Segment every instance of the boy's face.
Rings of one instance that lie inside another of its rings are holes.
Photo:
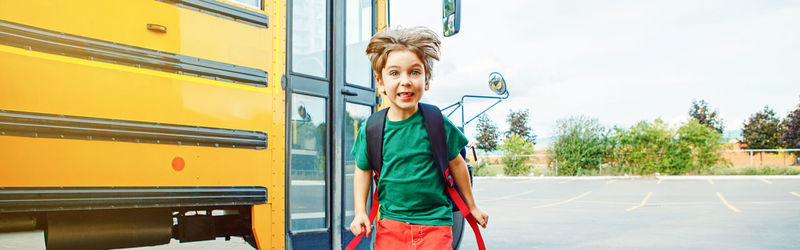
[[[379,85],[390,100],[392,108],[398,109],[409,112],[415,112],[424,92],[429,89],[429,83],[425,81],[425,74],[424,65],[418,57],[412,52],[408,50],[398,50],[389,53],[386,64],[382,70],[382,78],[377,80]]]

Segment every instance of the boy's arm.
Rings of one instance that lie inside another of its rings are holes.
[[[357,167],[356,166],[354,173],[354,179],[353,183],[354,191],[354,218],[350,226],[350,230],[354,235],[358,235],[366,229],[366,236],[368,237],[371,232],[371,222],[368,217],[366,210],[366,205],[368,196],[370,189],[370,185],[372,177],[372,171],[363,170]]]
[[[470,186],[469,174],[466,163],[463,158],[459,155],[449,162],[449,168],[455,183],[467,206],[473,216],[480,225],[485,228],[488,221],[488,214],[479,209],[475,203]]]

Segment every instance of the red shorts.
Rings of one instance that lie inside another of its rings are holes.
[[[375,249],[381,250],[394,249],[422,250],[429,249],[433,250],[452,249],[452,231],[451,226],[447,225],[443,226],[420,225],[388,219],[382,219],[377,222]]]

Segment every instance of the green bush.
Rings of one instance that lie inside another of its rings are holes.
[[[606,142],[605,138],[606,130],[599,122],[597,118],[591,118],[583,116],[574,116],[564,120],[558,120],[555,134],[557,138],[556,142],[552,144],[549,151],[551,161],[549,164],[554,168],[557,161],[558,175],[582,175],[591,173],[601,166],[606,150]]]
[[[674,136],[674,131],[667,126],[667,124],[660,120],[655,120],[652,124],[644,121],[640,122],[629,129],[615,128],[613,134],[609,138],[611,154],[609,154],[608,161],[622,167],[623,171],[630,174],[650,174],[656,172],[670,174],[678,174],[679,165],[684,165],[689,162],[688,157],[681,157],[682,154],[686,154],[691,150],[681,147],[675,143]]]
[[[530,166],[525,164],[525,162],[529,157],[520,157],[520,155],[528,155],[533,153],[534,144],[532,142],[517,134],[512,134],[504,140],[502,145],[499,148],[504,152],[504,156],[502,157],[502,161],[505,166],[503,171],[506,176],[512,176],[527,175],[530,171]]]
[[[611,153],[607,155],[607,161],[621,168],[625,173],[636,174],[649,174],[658,173],[674,175],[706,172],[710,167],[718,164],[725,165],[730,165],[718,152],[722,147],[722,135],[692,119],[676,130],[671,129],[667,124],[660,120],[656,120],[652,123],[642,122],[628,129],[615,128],[613,135],[609,137],[609,148]]]
[[[677,130],[678,138],[681,145],[690,149],[692,163],[687,166],[682,172],[685,173],[699,173],[704,172],[713,166],[718,165],[727,166],[732,164],[718,153],[723,147],[722,141],[722,135],[695,120],[691,120]]]
[[[557,121],[556,141],[549,150],[551,167],[557,165],[559,175],[631,174],[642,175],[657,173],[673,175],[688,174],[699,174],[711,172],[713,166],[724,167],[732,165],[718,153],[723,148],[722,135],[693,119],[677,129],[673,129],[660,119],[650,122],[642,121],[629,128],[617,128],[606,130],[596,119],[579,116]]]
[[[486,176],[490,175],[490,172],[488,166],[488,159],[484,158],[482,158],[477,161],[473,167],[473,175],[476,176]]]

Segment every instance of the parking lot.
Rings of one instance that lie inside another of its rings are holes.
[[[488,249],[727,249],[797,249],[800,243],[800,176],[724,176],[706,177],[691,177],[627,178],[600,177],[572,178],[476,178],[474,190],[479,206],[490,214],[488,229],[482,231]],[[473,233],[467,229],[460,249],[477,249]]]
[[[698,177],[623,178],[613,177],[515,177],[476,177],[474,190],[477,203],[491,216],[488,228],[482,231],[488,249],[798,249],[800,241],[800,176],[724,176]],[[4,234],[0,239],[0,249],[44,249],[43,232]],[[252,249],[238,237],[228,242],[221,240],[179,244],[174,239],[172,244],[141,249]],[[466,229],[460,250],[478,249],[471,231]]]

